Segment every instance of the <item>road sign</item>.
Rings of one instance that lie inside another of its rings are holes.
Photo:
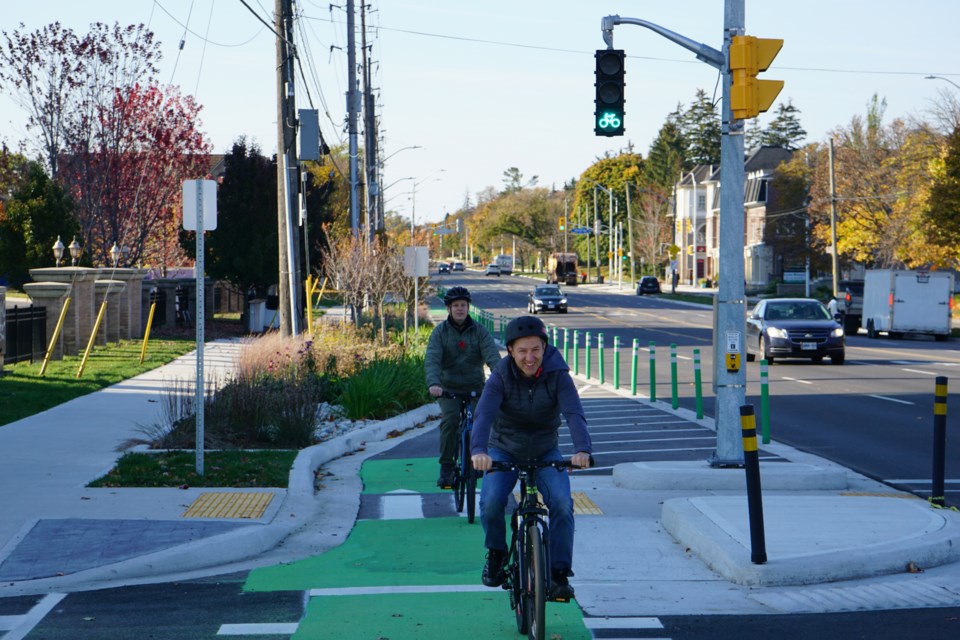
[[[584,234],[590,234],[591,230],[587,227],[580,226],[578,227],[572,227],[569,231],[570,233],[579,235]]]

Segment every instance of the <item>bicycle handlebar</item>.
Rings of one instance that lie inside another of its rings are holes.
[[[447,391],[443,391],[441,397],[449,399],[455,399],[463,401],[466,400],[471,400],[479,397],[480,394],[474,391],[472,391],[467,394],[461,394]]]
[[[532,473],[539,469],[552,467],[558,470],[571,469],[582,469],[590,467],[578,467],[572,464],[569,460],[551,461],[547,461],[529,460],[531,461],[507,462],[492,461],[491,467],[490,471],[497,471],[508,472],[516,470],[521,472]],[[590,466],[594,464],[593,457],[591,454],[590,459]]]

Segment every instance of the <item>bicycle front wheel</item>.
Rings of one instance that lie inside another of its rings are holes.
[[[468,460],[465,465],[463,482],[465,486],[465,501],[467,512],[468,523],[474,523],[476,512],[477,472],[472,468],[472,463]]]
[[[524,608],[526,612],[528,624],[528,640],[545,640],[545,611],[547,582],[545,549],[540,529],[532,523],[527,529],[525,554],[527,559],[526,567],[527,575],[525,595],[526,600]]]

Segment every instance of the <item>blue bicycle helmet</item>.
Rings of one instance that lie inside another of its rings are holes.
[[[543,322],[538,318],[534,316],[521,316],[510,321],[506,328],[505,337],[507,346],[510,346],[516,339],[531,336],[538,336],[546,343],[548,340],[547,330]]]
[[[444,297],[444,302],[446,306],[450,306],[454,302],[458,300],[466,300],[469,304],[472,300],[469,292],[464,286],[454,286],[445,292]]]

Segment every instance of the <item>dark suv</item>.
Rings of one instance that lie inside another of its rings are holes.
[[[863,303],[864,281],[860,280],[841,280],[838,284],[839,290],[838,307],[843,317],[843,326],[846,335],[856,335],[861,325]]]

